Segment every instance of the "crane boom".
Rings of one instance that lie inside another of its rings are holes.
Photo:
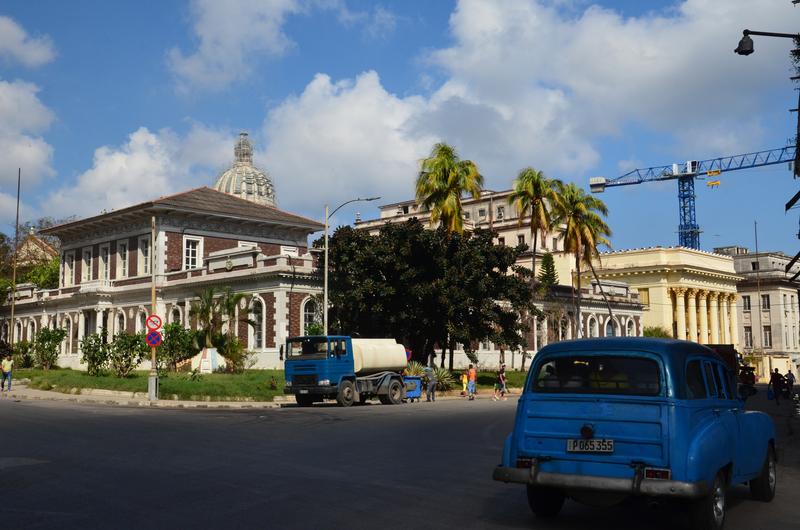
[[[601,193],[608,187],[615,187],[669,180],[678,180],[679,216],[679,245],[698,250],[700,246],[699,239],[700,230],[696,220],[694,181],[696,177],[715,176],[725,172],[765,166],[794,161],[796,153],[795,145],[782,148],[698,161],[688,161],[684,164],[674,164],[640,169],[636,169],[614,179],[606,179],[602,177],[594,177],[590,179],[590,189],[592,193]]]

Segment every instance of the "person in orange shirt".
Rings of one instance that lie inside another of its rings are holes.
[[[468,384],[469,400],[474,400],[476,392],[477,373],[477,369],[470,363],[468,371]]]

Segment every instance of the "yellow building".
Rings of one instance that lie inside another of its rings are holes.
[[[600,278],[623,281],[639,292],[639,300],[644,304],[643,323],[645,327],[654,326],[665,328],[677,338],[707,344],[739,344],[736,302],[737,282],[742,278],[735,273],[733,257],[680,247],[655,247],[603,253],[596,269]],[[587,273],[582,283],[588,283],[590,277]]]

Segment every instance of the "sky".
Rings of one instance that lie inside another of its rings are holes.
[[[118,1],[4,0],[0,12],[0,231],[12,233],[18,167],[22,172],[22,221],[44,217],[86,216],[212,183],[233,160],[233,143],[240,130],[248,131],[254,144],[256,165],[268,171],[275,185],[279,208],[322,221],[325,203],[333,207],[355,197],[380,196],[382,200],[341,209],[332,225],[351,223],[357,211],[366,219],[378,217],[377,205],[413,198],[417,166],[439,140],[454,145],[462,158],[476,161],[488,189],[507,190],[519,170],[528,166],[587,188],[590,176],[613,178],[633,169],[783,147],[794,137],[797,94],[791,81],[790,39],[754,37],[755,53],[744,58],[733,53],[744,28],[778,32],[797,31],[800,9],[787,0],[538,0],[460,1],[262,0]],[[797,211],[784,213],[784,204],[799,188],[786,164],[721,174],[719,188],[697,181],[697,215],[702,249],[733,244],[753,248],[754,222],[758,222],[759,249],[795,254],[800,248]],[[608,204],[613,249],[677,245],[677,185],[676,181],[608,189],[600,198]]]

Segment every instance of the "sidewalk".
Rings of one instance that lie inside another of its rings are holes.
[[[48,391],[28,388],[24,382],[14,384],[12,391],[0,394],[0,400],[17,400],[21,401],[38,400],[69,402],[83,404],[135,407],[168,408],[234,409],[271,409],[296,405],[293,395],[277,396],[273,402],[243,401],[198,401],[163,399],[153,402],[148,401],[146,393],[117,391],[98,389],[82,389],[80,394],[70,394],[53,391]],[[460,396],[458,392],[452,391],[449,395],[437,394],[437,400],[460,400],[468,401],[466,397]],[[484,400],[492,398],[493,392],[488,390],[476,395],[476,399]],[[509,395],[509,401],[517,399],[522,389],[515,389],[514,393]]]

